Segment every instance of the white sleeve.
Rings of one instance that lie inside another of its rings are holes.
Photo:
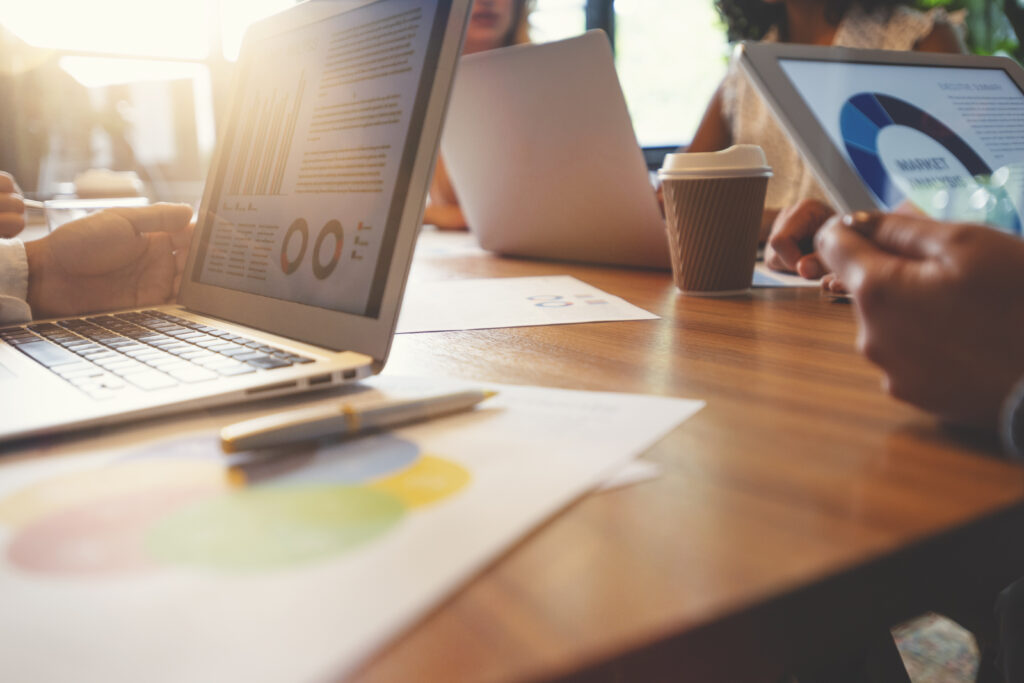
[[[19,240],[0,239],[0,324],[27,322],[32,318],[31,310],[27,302],[28,278],[28,264],[24,244]]]

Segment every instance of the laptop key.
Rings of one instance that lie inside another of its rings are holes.
[[[214,368],[220,375],[227,376],[234,376],[256,372],[256,368],[255,368],[243,363],[237,363],[227,366]]]
[[[222,367],[233,365],[237,362],[236,361],[226,357],[214,355],[212,357],[195,359],[192,362],[196,365],[213,370]]]
[[[310,363],[314,362],[314,359],[303,356],[296,354],[284,354],[277,357],[290,361],[293,363],[303,364]]]
[[[209,380],[217,377],[218,373],[199,367],[191,366],[175,369],[168,369],[167,374],[176,379],[182,382],[189,383],[195,383]]]
[[[29,343],[42,341],[40,337],[33,335],[30,335],[22,337],[18,337],[5,340],[7,344],[14,346],[18,346]]]
[[[24,353],[36,361],[48,368],[67,363],[76,363],[81,360],[78,356],[57,345],[47,341],[39,340],[38,341],[16,345],[15,348]]]
[[[263,357],[251,359],[246,361],[249,365],[264,369],[273,369],[293,365],[288,361],[270,356],[263,356]]]
[[[52,371],[64,378],[69,379],[77,377],[99,377],[105,374],[103,369],[86,362],[79,362],[59,365],[54,367]]]
[[[172,378],[160,372],[149,370],[148,371],[135,373],[128,375],[122,377],[128,382],[144,390],[152,390],[176,386],[178,382]]]
[[[235,358],[242,356],[248,355],[253,353],[252,349],[245,347],[238,347],[235,349],[231,349],[224,351],[218,352],[222,355]],[[262,354],[255,354],[258,356],[262,356]]]

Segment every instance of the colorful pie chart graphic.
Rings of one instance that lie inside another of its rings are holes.
[[[130,454],[103,467],[43,480],[0,499],[0,527],[9,532],[4,554],[7,564],[29,574],[65,578],[97,578],[135,575],[174,567],[236,573],[269,571],[321,561],[352,552],[386,535],[417,509],[437,503],[459,492],[471,480],[468,472],[455,462],[424,452],[415,443],[387,434],[348,443],[327,444],[241,469],[227,469],[212,437],[170,441],[153,453]]]
[[[908,198],[928,214],[935,215],[931,201],[922,201],[941,192],[959,192],[966,196],[982,189],[982,205],[974,208],[985,209],[985,201],[990,205],[982,217],[1016,233],[1022,232],[1020,218],[1004,188],[988,184],[994,172],[977,152],[949,127],[925,111],[899,98],[879,93],[864,92],[853,96],[846,101],[840,112],[840,128],[846,150],[857,173],[881,204],[892,210]]]

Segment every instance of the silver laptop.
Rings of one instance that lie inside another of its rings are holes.
[[[547,44],[515,46],[465,57],[461,60],[442,142],[442,154],[471,231],[484,249],[508,255],[667,269],[670,265],[665,227],[617,77],[608,38],[602,31],[591,31],[581,36]]]
[[[0,328],[0,441],[195,408],[323,388],[365,377],[382,367],[388,354],[423,210],[451,81],[472,0],[321,0],[296,6],[251,28],[246,37],[230,96],[230,109],[212,164],[177,305]]]

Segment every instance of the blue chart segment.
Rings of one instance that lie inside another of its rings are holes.
[[[846,149],[855,169],[877,199],[888,209],[894,209],[908,198],[884,163],[879,147],[880,133],[892,125],[916,131],[936,142],[963,167],[969,177],[963,177],[962,172],[952,178],[957,189],[985,188],[996,211],[991,211],[983,215],[984,221],[1020,235],[1022,230],[1020,218],[1005,188],[988,185],[993,170],[964,140],[939,120],[921,109],[901,99],[883,94],[865,92],[853,96],[846,101],[840,112],[840,129]],[[901,175],[900,180],[912,186],[913,180]],[[918,203],[927,213],[932,208]],[[935,187],[936,193],[943,188]]]
[[[905,126],[923,133],[943,146],[974,176],[991,176],[992,170],[970,146],[947,126],[926,112],[900,99],[877,93],[860,93],[847,100],[840,113],[840,126],[847,151],[857,171],[878,199],[887,207],[893,208],[905,198],[902,192],[894,183],[882,163],[877,145],[879,132],[891,125]]]

